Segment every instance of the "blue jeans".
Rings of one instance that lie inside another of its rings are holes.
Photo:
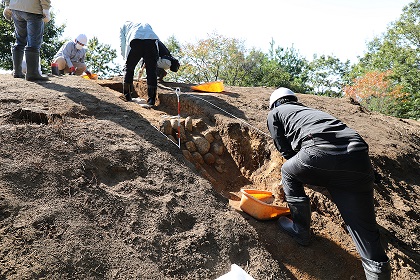
[[[17,51],[26,51],[39,52],[40,50],[43,39],[44,28],[43,15],[30,13],[25,12],[16,10],[12,10],[12,18],[14,23],[15,29],[16,43],[14,47]]]

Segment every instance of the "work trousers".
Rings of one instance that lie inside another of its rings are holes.
[[[64,57],[60,56],[60,57],[55,58],[54,63],[57,63],[58,65],[58,69],[60,70],[64,70],[64,73],[69,73],[70,71],[70,69]],[[85,63],[80,62],[72,61],[72,63],[76,70],[75,73],[75,75],[81,75],[86,71],[87,67]]]
[[[367,150],[348,152],[341,152],[331,151],[314,146],[304,147],[294,156],[284,163],[281,170],[282,174],[282,183],[285,195],[290,196],[301,197],[306,196],[303,185],[304,184],[326,187],[331,195],[332,199],[337,206],[343,219],[360,255],[364,258],[378,262],[387,262],[388,258],[385,253],[380,240],[380,236],[376,221],[374,209],[373,186],[374,177],[373,170]]]
[[[43,15],[24,12],[22,11],[12,10],[12,18],[14,23],[15,31],[16,43],[14,47],[17,51],[21,51],[28,50],[34,52],[39,52],[43,40],[44,24],[43,19]]]
[[[130,50],[125,63],[125,68],[124,83],[133,83],[133,79],[135,68],[142,57],[145,64],[146,71],[147,77],[147,85],[155,87],[157,86],[157,74],[156,72],[157,68],[158,54],[158,50],[156,40],[147,39],[145,40],[135,39],[130,42]]]

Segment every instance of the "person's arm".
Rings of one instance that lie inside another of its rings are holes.
[[[169,49],[159,40],[158,41],[159,57],[167,56],[171,56]]]
[[[51,7],[51,0],[40,0],[40,4],[43,10],[49,10]]]
[[[69,68],[73,67],[73,65],[71,61],[71,58],[72,52],[75,47],[74,48],[74,43],[70,41],[65,46],[62,52],[62,56],[63,56],[65,60],[67,65]]]
[[[120,30],[120,42],[121,54],[124,59],[126,58],[126,26],[124,25]]]
[[[291,144],[287,139],[285,135],[284,127],[283,127],[281,122],[277,117],[273,111],[271,111],[268,116],[267,121],[268,130],[269,130],[272,138],[274,142],[275,146],[285,159],[289,159],[295,155],[296,153],[292,148]]]
[[[51,1],[49,0],[40,0],[40,3],[42,8],[42,12],[44,17],[43,20],[45,23],[49,22],[51,18],[50,13]]]

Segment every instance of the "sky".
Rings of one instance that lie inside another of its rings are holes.
[[[353,63],[357,62],[357,57],[362,56],[367,49],[367,42],[385,32],[389,24],[400,17],[403,7],[415,0],[266,0],[254,1],[220,0],[203,1],[183,0],[136,1],[130,0],[108,1],[74,1],[51,0],[57,23],[67,24],[63,36],[72,40],[80,33],[86,34],[88,38],[97,37],[100,43],[107,44],[117,50],[118,56],[115,62],[123,64],[123,60],[120,54],[119,29],[125,21],[146,22],[150,24],[161,41],[165,42],[170,36],[174,36],[181,44],[192,43],[208,38],[209,34],[216,33],[228,38],[243,40],[247,49],[255,48],[267,53],[270,47],[270,43],[273,39],[276,47],[292,47],[308,60],[312,60],[313,55],[333,55],[343,61],[349,60]]]

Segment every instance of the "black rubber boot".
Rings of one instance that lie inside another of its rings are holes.
[[[13,77],[16,78],[25,78],[25,76],[22,71],[22,64],[24,53],[24,51],[22,50],[17,50],[14,46],[12,49],[13,71]]]
[[[286,196],[286,200],[290,209],[292,219],[284,216],[280,217],[278,221],[279,227],[291,236],[301,245],[305,246],[309,245],[310,241],[310,230],[311,214],[309,198],[307,197],[302,197]]]
[[[126,101],[132,101],[133,84],[131,83],[123,83],[123,93],[125,97]]]
[[[156,101],[157,90],[157,86],[148,86],[148,99],[147,104],[151,106],[154,106]]]
[[[390,280],[391,278],[391,268],[389,262],[390,261],[384,262],[377,262],[375,261],[362,258],[362,263],[365,273],[365,275],[367,280]]]
[[[40,57],[39,56],[39,52],[26,50],[25,52],[27,67],[26,80],[29,81],[48,81],[49,79],[48,77],[40,74],[39,71],[39,61]]]

